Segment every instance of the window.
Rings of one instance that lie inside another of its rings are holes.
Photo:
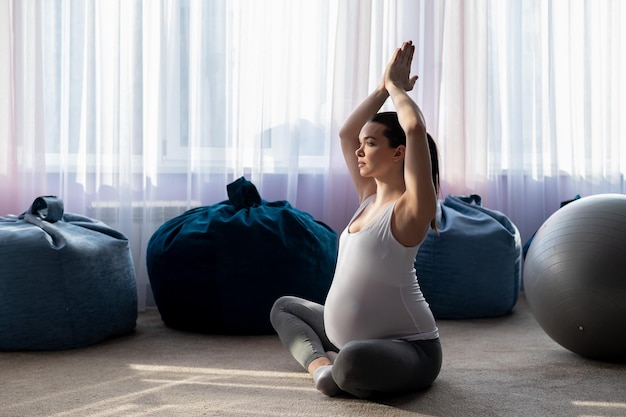
[[[138,1],[109,3],[44,1],[43,37],[46,155],[53,166],[89,171],[118,170],[116,155],[127,154],[131,171],[141,172],[147,164],[154,164],[163,170],[177,172],[189,170],[189,160],[194,160],[193,166],[221,170],[262,164],[264,172],[281,172],[295,166],[306,169],[323,169],[329,151],[327,93],[332,77],[327,74],[327,34],[322,26],[329,21],[330,6],[313,2],[308,4],[286,1],[262,2],[197,1],[185,0],[159,3]],[[313,22],[318,30],[297,30]]]

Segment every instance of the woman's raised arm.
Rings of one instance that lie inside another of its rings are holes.
[[[406,148],[404,162],[404,178],[406,190],[397,202],[394,213],[394,237],[407,246],[417,245],[422,241],[436,213],[437,203],[437,198],[432,176],[431,163],[425,121],[422,113],[418,106],[407,94],[407,86],[415,83],[417,77],[409,77],[414,48],[413,44],[409,41],[404,43],[396,52],[385,73],[385,86],[395,106],[399,122],[406,135]]]
[[[357,157],[355,152],[359,147],[359,137],[362,127],[378,112],[389,96],[383,79],[378,87],[356,107],[344,123],[339,133],[342,151],[350,174],[358,194],[360,203],[367,197],[376,192],[376,184],[374,178],[361,177],[357,163]]]

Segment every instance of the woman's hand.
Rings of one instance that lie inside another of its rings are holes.
[[[386,89],[389,90],[393,85],[406,91],[411,91],[416,83],[418,76],[410,76],[411,65],[415,47],[412,43],[412,41],[407,41],[402,44],[402,46],[395,51],[385,71],[383,78],[383,82]]]

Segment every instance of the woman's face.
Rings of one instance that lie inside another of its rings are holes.
[[[379,177],[385,175],[393,165],[394,159],[397,154],[398,148],[393,148],[389,146],[389,140],[384,134],[386,128],[383,124],[375,122],[368,122],[363,127],[359,136],[359,141],[360,145],[355,152],[358,159],[358,165],[361,176],[366,177]]]

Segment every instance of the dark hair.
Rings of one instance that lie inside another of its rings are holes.
[[[406,135],[398,120],[397,113],[392,111],[378,113],[371,118],[370,121],[379,123],[385,126],[384,134],[388,139],[390,147],[394,148],[402,145],[406,146]],[[438,197],[440,189],[439,168],[438,153],[437,146],[431,135],[427,132],[427,138],[431,163],[431,175],[436,194]]]
[[[379,123],[385,126],[384,134],[388,139],[390,147],[395,148],[401,145],[406,146],[406,135],[399,122],[398,117],[396,112],[381,112],[373,116],[369,121]]]

